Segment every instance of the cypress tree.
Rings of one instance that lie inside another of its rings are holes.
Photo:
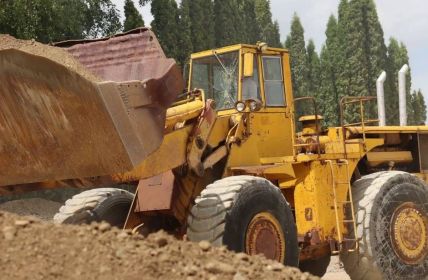
[[[178,31],[179,29],[178,54],[178,59],[179,63],[183,66],[187,63],[188,58],[193,51],[193,47],[191,37],[191,30],[190,7],[190,0],[182,0],[180,4],[179,14],[180,14],[179,24]]]
[[[280,35],[280,31],[279,24],[277,20],[275,20],[273,24],[273,28],[272,35],[271,43],[270,43],[272,47],[277,47],[279,48],[283,47],[281,43]]]
[[[349,5],[348,0],[341,0],[338,10],[338,15],[337,26],[334,32],[336,33],[335,38],[337,45],[334,52],[336,64],[335,66],[338,67],[336,82],[337,97],[338,101],[344,96],[349,96],[353,94],[349,91],[349,86],[351,79],[351,74],[347,58],[351,56],[352,52],[351,48],[347,48],[347,36],[349,21]]]
[[[125,1],[124,12],[125,16],[124,27],[124,31],[127,31],[135,28],[144,26],[144,22],[142,17],[138,10],[136,8],[133,1],[131,0],[127,0]]]
[[[376,91],[376,80],[379,75],[386,65],[386,47],[384,42],[383,31],[378,18],[375,5],[373,0],[352,0],[349,4],[344,13],[346,22],[344,23],[346,44],[345,51],[345,56],[347,63],[345,75],[345,83],[346,93],[356,96],[367,96],[374,95]],[[348,120],[354,122],[360,119],[357,108],[356,108],[349,113]],[[374,117],[374,106],[370,106],[366,103],[366,117]]]
[[[418,111],[419,113],[416,125],[425,125],[427,118],[427,107],[425,101],[424,96],[420,88],[417,92],[418,105]]]
[[[335,126],[339,125],[339,101],[340,97],[338,88],[341,71],[344,69],[339,68],[340,62],[340,58],[339,51],[340,53],[339,34],[339,27],[336,18],[332,15],[331,15],[328,22],[326,32],[326,41],[321,52],[321,81],[318,101],[320,105],[320,110],[324,116],[326,125],[331,126]]]
[[[320,77],[321,70],[320,65],[320,58],[317,52],[316,53],[315,45],[314,41],[311,39],[308,44],[307,49],[308,72],[308,91],[309,95],[316,97],[320,96],[319,95],[320,85],[321,80]]]
[[[243,18],[243,28],[244,34],[242,42],[244,43],[255,44],[259,41],[261,40],[260,37],[260,29],[256,18],[255,7],[255,1],[253,0],[242,0],[241,7]]]
[[[414,90],[410,96],[410,108],[408,108],[408,124],[411,125],[424,125],[426,121],[427,115],[427,109],[422,91],[419,89],[418,91]]]
[[[191,0],[189,4],[190,8],[191,30],[191,35],[193,48],[195,52],[203,50],[212,49],[215,44],[214,14],[213,6],[213,2],[210,0]]]
[[[398,78],[398,73],[401,68],[404,64],[409,64],[409,59],[407,49],[403,43],[399,43],[395,38],[391,38],[388,46],[387,69],[386,69],[388,76],[387,81],[385,87],[385,97],[386,101],[385,103],[387,119],[387,123],[391,125],[398,125],[399,123]],[[412,112],[411,82],[411,70],[409,70],[409,73],[406,77],[406,84],[407,102],[408,112]]]
[[[240,23],[239,9],[237,0],[214,0],[214,9],[215,27],[215,31],[216,47],[221,47],[232,44],[239,43],[242,30],[237,30],[241,26]]]
[[[151,9],[151,13],[153,14],[154,18],[151,25],[165,53],[169,57],[178,58],[178,47],[177,43],[178,39],[178,9],[175,0],[152,0]]]
[[[289,50],[291,47],[291,36],[289,35],[287,35],[286,40],[284,43],[284,47]]]
[[[255,9],[256,19],[260,30],[260,34],[259,36],[261,40],[267,43],[271,46],[275,46],[278,42],[276,42],[277,38],[276,38],[274,22],[273,24],[272,19],[272,14],[270,8],[270,0],[255,0]]]
[[[295,98],[302,97],[308,95],[308,86],[307,82],[308,72],[308,63],[307,59],[305,43],[304,34],[304,30],[301,24],[299,17],[295,13],[292,20],[289,46],[290,50],[291,70],[294,95]],[[299,105],[296,109],[297,114],[299,115],[310,112],[303,111],[304,103],[303,105]]]

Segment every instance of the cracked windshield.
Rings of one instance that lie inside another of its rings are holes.
[[[216,102],[216,106],[217,110],[220,110],[233,108],[237,100],[238,92],[239,52],[229,52],[231,53],[217,54],[213,56],[193,60],[193,67],[192,71],[193,73],[191,87],[196,88],[203,89],[205,93],[206,99],[214,99]]]

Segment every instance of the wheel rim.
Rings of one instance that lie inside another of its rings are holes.
[[[261,212],[253,217],[248,226],[246,231],[245,248],[246,254],[252,255],[263,254],[266,258],[276,260],[284,264],[285,256],[285,238],[281,226],[276,218],[271,214],[267,212]]]
[[[392,216],[391,227],[391,237],[394,251],[403,262],[407,264],[418,264],[424,261],[428,254],[428,223],[426,215],[413,203],[408,202],[401,205],[395,210]]]

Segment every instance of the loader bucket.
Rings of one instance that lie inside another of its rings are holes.
[[[183,84],[180,72],[173,61],[165,60],[158,65],[156,73],[148,78],[131,81],[115,82],[111,81],[97,82],[87,79],[70,69],[47,58],[12,49],[0,50],[0,186],[57,180],[95,177],[119,173],[131,170],[159,147],[163,138],[166,110],[183,88]]]

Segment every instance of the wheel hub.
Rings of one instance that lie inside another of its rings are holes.
[[[428,254],[428,226],[427,217],[418,208],[414,203],[404,203],[394,211],[391,224],[391,237],[394,250],[397,255],[407,264],[419,264],[425,259]]]
[[[266,258],[276,260],[279,262],[283,263],[285,259],[285,238],[281,227],[277,219],[271,214],[267,212],[263,212],[254,216],[247,227],[245,243],[246,254],[252,255],[263,254]]]

